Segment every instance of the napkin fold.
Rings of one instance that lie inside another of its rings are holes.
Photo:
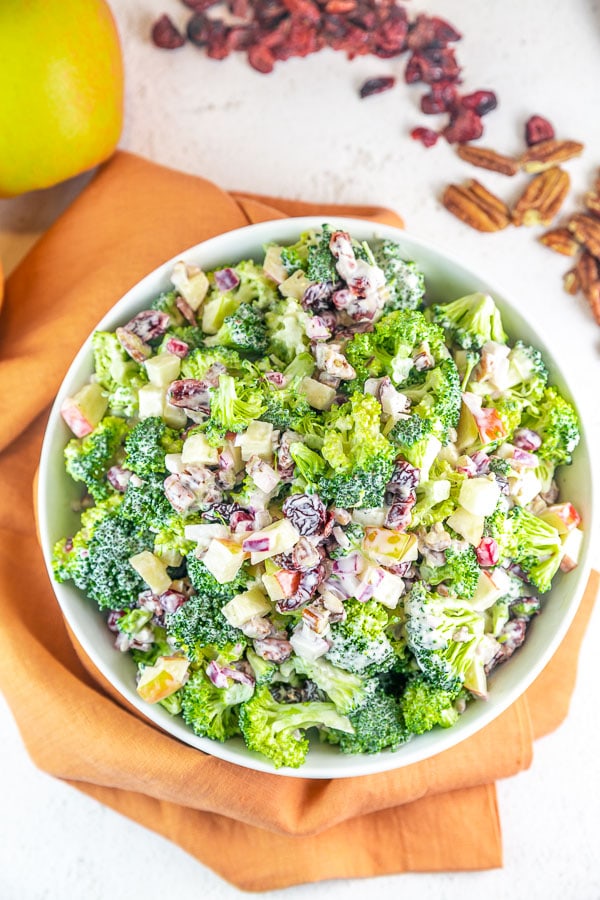
[[[593,572],[576,618],[559,650],[526,694],[483,730],[457,746],[423,762],[382,774],[339,780],[300,779],[255,772],[206,755],[170,737],[127,704],[96,669],[65,625],[46,573],[36,537],[32,490],[48,409],[72,358],[95,324],[123,293],[161,262],[202,240],[249,223],[305,214],[346,215],[402,226],[400,217],[380,207],[332,206],[224,191],[203,179],[162,167],[130,154],[118,152],[35,246],[7,281],[0,327],[0,683],[35,765],[177,844],[227,880],[245,890],[260,891],[331,878],[351,878],[412,871],[476,870],[502,865],[501,837],[494,782],[530,766],[533,739],[557,727],[566,715],[575,680],[578,651],[600,582]]]

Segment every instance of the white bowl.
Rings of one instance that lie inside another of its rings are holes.
[[[524,646],[506,663],[491,674],[489,700],[472,702],[455,726],[446,730],[438,729],[417,737],[395,752],[385,751],[375,755],[346,756],[331,746],[315,743],[311,748],[306,762],[299,770],[275,769],[269,761],[248,750],[240,737],[223,744],[195,736],[180,717],[172,717],[162,707],[146,704],[135,691],[135,666],[129,655],[116,650],[102,614],[71,583],[59,584],[52,579],[50,560],[53,543],[77,528],[77,518],[70,506],[80,491],[64,470],[63,449],[71,435],[59,413],[61,402],[85,383],[92,371],[91,339],[87,339],[72,363],[58,393],[49,418],[42,451],[39,478],[39,525],[44,555],[58,602],[71,630],[93,663],[127,700],[149,720],[174,737],[209,754],[255,770],[302,778],[337,778],[370,774],[414,764],[458,744],[491,722],[526,690],[550,659],[561,642],[575,614],[589,574],[588,549],[592,526],[592,475],[589,450],[584,431],[572,465],[560,470],[561,496],[573,502],[581,514],[586,532],[580,566],[568,575],[558,574],[550,594],[545,596],[543,614],[533,620]],[[282,243],[293,243],[302,231],[329,223],[345,229],[358,239],[389,238],[401,244],[405,258],[415,260],[426,277],[428,300],[436,301],[450,300],[475,291],[489,292],[498,303],[511,342],[519,338],[541,349],[553,380],[570,400],[574,400],[567,379],[548,350],[540,341],[533,324],[480,276],[462,266],[443,253],[397,229],[351,218],[303,217],[260,223],[220,235],[185,251],[153,271],[116,302],[97,328],[110,331],[127,321],[170,285],[169,277],[176,258],[209,269],[253,257],[259,259],[264,244],[273,240]]]

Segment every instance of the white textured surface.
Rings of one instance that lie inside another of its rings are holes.
[[[444,183],[474,175],[445,144],[427,151],[406,136],[413,124],[428,124],[416,109],[421,91],[399,84],[393,91],[359,102],[355,91],[365,78],[391,72],[401,75],[405,62],[359,58],[352,63],[333,53],[282,63],[271,77],[257,75],[240,58],[214,63],[190,46],[174,54],[158,53],[146,39],[154,15],[167,10],[183,24],[188,12],[174,0],[122,0],[113,3],[123,39],[127,69],[127,120],[121,146],[173,166],[210,177],[225,187],[316,200],[389,205],[403,213],[408,229],[483,272],[539,322],[539,331],[572,375],[594,448],[600,447],[600,414],[597,401],[600,335],[583,302],[563,294],[560,281],[569,261],[544,250],[527,229],[480,236],[446,214],[437,200]],[[375,890],[384,899],[401,896],[406,900],[454,900],[475,894],[491,898],[593,900],[600,898],[599,814],[600,782],[596,644],[600,636],[600,612],[596,610],[581,653],[578,683],[568,719],[558,731],[536,743],[532,769],[498,785],[505,853],[503,870],[473,874],[405,875],[368,881],[332,882],[265,894],[270,899],[327,900],[342,893],[350,900]],[[130,900],[167,893],[180,899],[230,900],[241,895],[176,847],[32,768],[10,714],[0,699],[0,900]],[[591,0],[506,0],[502,3],[466,4],[456,0],[414,1],[411,7],[448,17],[465,33],[459,52],[467,88],[492,87],[500,94],[501,108],[489,117],[484,143],[509,153],[521,149],[522,122],[535,111],[553,119],[559,136],[586,141],[585,156],[568,164],[573,181],[572,205],[589,183],[600,162],[600,123],[597,92],[600,43],[600,4]],[[9,269],[88,180],[84,176],[51,190],[0,203],[0,255]],[[511,200],[518,195],[522,182],[480,172],[479,179]]]

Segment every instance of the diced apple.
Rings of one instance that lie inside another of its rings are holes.
[[[183,428],[187,423],[187,414],[183,408],[175,406],[168,402],[165,394],[165,399],[162,416],[163,419],[168,426],[177,429]]]
[[[234,298],[221,295],[205,303],[202,316],[202,330],[207,334],[216,334],[223,323],[226,316],[230,314],[235,310],[237,305]]]
[[[266,249],[265,258],[263,264],[263,269],[266,275],[278,284],[286,280],[288,276],[287,270],[283,264],[281,258],[281,247],[277,246],[271,246]]]
[[[319,410],[329,410],[332,405],[336,395],[336,390],[332,387],[322,383],[310,377],[306,376],[301,381],[298,389],[305,397],[310,406]]]
[[[148,377],[150,383],[159,387],[166,388],[170,383],[178,378],[181,366],[181,359],[173,354],[165,352],[152,357],[145,361],[145,367]]]
[[[574,528],[578,527],[581,521],[581,517],[571,502],[558,503],[548,507],[541,513],[539,517],[548,524],[556,528],[560,534],[565,534]]]
[[[150,703],[157,703],[177,691],[185,682],[188,673],[189,661],[182,656],[159,657],[154,665],[144,667],[136,689],[141,698]]]
[[[471,604],[474,609],[478,611],[484,611],[493,605],[507,590],[498,586],[494,580],[492,573],[482,570],[480,574],[475,593],[472,599]]]
[[[420,483],[418,487],[418,492],[422,489],[426,492],[426,496],[431,500],[431,505],[435,505],[449,498],[451,489],[451,482],[445,479],[440,479],[430,482]]]
[[[174,548],[157,549],[155,544],[154,550],[154,554],[163,562],[165,566],[178,568],[182,564],[183,558],[182,554]]]
[[[459,505],[474,515],[484,517],[492,514],[496,508],[500,495],[500,486],[494,477],[483,476],[464,479],[461,485],[458,499]]]
[[[487,699],[488,695],[487,680],[484,665],[482,661],[476,658],[472,661],[465,674],[464,687],[481,700]]]
[[[108,403],[101,386],[97,383],[92,382],[83,386],[73,397],[66,398],[61,405],[60,412],[63,419],[74,434],[81,438],[92,432],[103,418],[107,409]]]
[[[483,535],[484,523],[484,516],[474,514],[462,507],[458,507],[456,511],[447,518],[447,524],[455,531],[476,548],[478,546]]]
[[[272,424],[260,421],[251,421],[245,432],[240,435],[236,439],[236,444],[240,447],[243,461],[248,461],[251,457],[255,455],[260,457],[268,462],[272,458],[273,452],[273,446],[272,442],[273,428]]]
[[[297,589],[300,581],[300,573],[284,569],[278,569],[272,574],[264,574],[262,577],[263,584],[271,600],[275,602],[279,600],[293,596]]]
[[[312,283],[301,270],[298,270],[279,284],[279,290],[283,297],[291,297],[297,300],[301,300],[306,290]]]
[[[224,584],[234,580],[248,555],[237,542],[227,539],[213,538],[202,560],[205,566],[220,584]]]
[[[566,572],[572,571],[578,565],[582,547],[584,532],[578,528],[572,528],[563,539],[562,552],[562,558],[560,566],[561,571]]]
[[[130,564],[146,583],[153,593],[159,595],[166,591],[170,586],[172,580],[167,571],[165,563],[150,551],[145,550],[129,558]]]
[[[233,471],[237,474],[245,469],[245,463],[242,457],[241,447],[235,445],[233,441],[226,441],[223,447],[223,453],[231,456]]]
[[[508,476],[509,494],[518,505],[525,506],[531,502],[542,490],[542,484],[540,480],[533,469],[523,469],[517,477]]]
[[[211,446],[204,434],[200,433],[191,433],[183,443],[182,452],[182,461],[184,466],[191,465],[199,465],[216,466],[219,462],[219,453],[218,448]]]
[[[504,438],[507,434],[506,428],[497,412],[493,407],[487,408],[482,408],[482,398],[472,393],[466,392],[462,394],[462,401],[460,417],[457,429],[457,446],[461,451],[471,446],[479,438],[484,447],[491,442]]]
[[[416,560],[418,551],[417,535],[404,533],[381,527],[367,527],[365,533],[362,544],[363,552],[372,560],[382,565],[387,565]]]
[[[367,526],[376,527],[383,526],[387,513],[385,508],[381,507],[372,507],[374,508],[354,509],[352,512],[352,522],[367,527]]]
[[[404,582],[401,577],[383,569],[376,569],[377,576],[370,572],[370,580],[373,585],[373,598],[389,609],[395,609],[404,590]]]
[[[211,542],[215,538],[227,540],[231,538],[231,534],[229,530],[225,525],[218,523],[202,523],[200,524],[190,524],[184,526],[184,536],[187,540],[194,541],[203,549],[207,549]]]
[[[185,467],[184,467],[181,453],[171,453],[165,455],[165,467],[167,471],[173,474],[179,474],[183,472]]]
[[[165,389],[151,384],[147,384],[138,390],[138,396],[139,410],[138,414],[140,419],[152,417],[162,417],[165,403]]]
[[[222,613],[230,624],[234,627],[240,628],[252,618],[266,616],[272,609],[272,604],[260,588],[255,587],[247,591],[236,596],[222,607]]]
[[[171,278],[172,283],[180,294],[194,311],[198,310],[205,298],[208,291],[209,285],[208,279],[206,275],[201,269],[194,265],[187,264],[180,259],[174,266]]]
[[[249,534],[242,543],[243,550],[251,553],[251,564],[255,565],[263,560],[278,554],[291,551],[300,538],[300,533],[288,518],[281,518],[260,530]]]

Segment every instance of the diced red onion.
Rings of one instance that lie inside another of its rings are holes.
[[[215,271],[214,274],[215,283],[218,289],[222,292],[226,292],[238,286],[240,282],[240,280],[236,272],[230,268],[227,268]]]

